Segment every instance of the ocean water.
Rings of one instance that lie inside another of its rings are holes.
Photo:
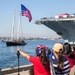
[[[0,41],[0,69],[12,67],[14,67],[18,66],[18,61],[17,52],[17,48],[21,48],[21,50],[32,56],[35,56],[35,50],[36,46],[42,44],[40,45],[45,45],[49,47],[50,48],[52,48],[55,43],[58,42],[64,43],[64,41],[62,40],[30,40],[32,41],[28,40],[24,40],[27,42],[27,45],[23,46],[13,46],[7,47],[5,42]],[[25,65],[31,64],[30,63],[27,59],[20,55],[19,62],[20,62],[20,66]]]

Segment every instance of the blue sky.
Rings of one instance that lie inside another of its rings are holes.
[[[75,13],[75,0],[0,0],[0,36],[9,36],[11,35],[11,31],[12,19],[13,12],[15,9],[17,18],[18,20],[18,16],[19,12],[17,12],[21,10],[21,4],[25,5],[30,11],[32,15],[32,20],[33,21],[29,22],[27,17],[22,16],[21,18],[22,22],[22,28],[23,36],[26,37],[58,37],[58,35],[52,30],[43,25],[37,25],[33,22],[35,22],[35,20],[39,20],[41,18],[46,17],[50,18],[48,17],[54,17],[54,15],[63,13],[67,13],[71,14]],[[16,25],[18,21],[16,19]]]

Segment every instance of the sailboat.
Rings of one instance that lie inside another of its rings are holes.
[[[19,21],[18,25],[17,29],[18,27],[17,32],[17,37],[14,37],[14,32],[15,20],[14,21],[15,17],[15,13],[14,12],[13,17],[12,30],[11,35],[11,39],[7,41],[6,40],[6,45],[9,46],[15,46],[26,45],[27,44],[24,40],[22,36],[19,35],[23,35],[21,33],[21,29],[20,31],[21,27],[20,29],[21,25],[21,14],[19,14]]]

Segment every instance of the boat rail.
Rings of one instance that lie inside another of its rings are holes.
[[[18,67],[13,67],[15,68],[12,68],[0,69],[0,75],[18,75]],[[28,65],[20,66],[19,69],[19,74],[22,75],[26,75],[24,74],[29,75],[29,69],[31,65],[32,67],[32,64]],[[74,75],[75,69],[74,68],[74,66],[70,72],[70,75]]]
[[[74,21],[75,23],[75,17],[63,18],[56,18],[50,17],[52,18],[42,18],[39,20],[35,21],[36,24],[41,24],[41,22],[46,21]]]
[[[12,67],[10,68],[0,69],[0,75],[13,75],[14,73],[18,73],[18,67]],[[32,64],[31,64],[29,65],[24,65],[19,67],[19,72],[21,72],[28,71],[31,65],[32,67]]]

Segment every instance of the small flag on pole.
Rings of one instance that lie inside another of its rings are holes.
[[[29,18],[29,22],[31,22],[32,18],[30,11],[23,5],[21,3],[21,12],[22,16],[25,16]]]

